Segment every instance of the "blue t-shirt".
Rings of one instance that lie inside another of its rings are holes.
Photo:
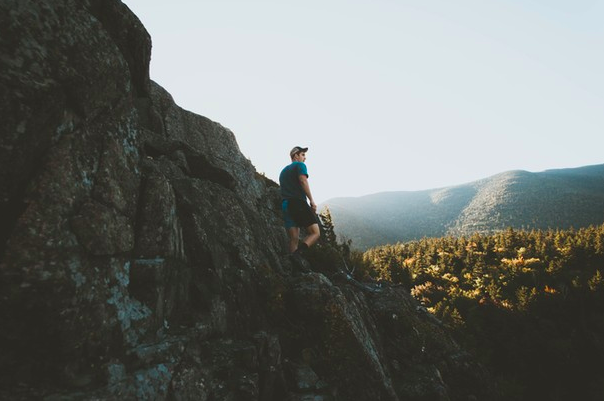
[[[306,195],[300,183],[299,178],[300,175],[304,175],[308,178],[307,166],[302,162],[298,162],[296,161],[285,167],[281,172],[279,177],[282,199],[298,199],[306,201]]]

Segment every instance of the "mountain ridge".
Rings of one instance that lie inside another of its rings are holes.
[[[508,227],[536,229],[581,227],[604,222],[604,163],[564,169],[551,169],[540,172],[531,172],[523,170],[511,170],[464,184],[417,191],[388,191],[353,198],[345,197],[333,198],[321,204],[330,208],[338,234],[353,241],[353,246],[364,249],[377,245],[400,242],[422,238],[450,235],[469,235],[475,232],[486,233],[502,230]]]

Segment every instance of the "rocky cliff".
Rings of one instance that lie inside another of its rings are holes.
[[[0,399],[299,400],[465,400],[489,398],[488,374],[447,335],[439,323],[421,310],[401,287],[352,286],[350,281],[324,272],[296,274],[285,256],[286,237],[280,220],[278,186],[260,175],[239,150],[233,133],[219,124],[179,108],[168,93],[149,79],[150,37],[138,19],[119,0],[0,0],[0,320]]]

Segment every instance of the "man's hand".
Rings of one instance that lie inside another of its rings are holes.
[[[299,178],[300,183],[302,188],[310,202],[311,209],[316,213],[317,206],[314,201],[311,193],[309,184],[308,183],[308,178],[304,175],[300,175]]]

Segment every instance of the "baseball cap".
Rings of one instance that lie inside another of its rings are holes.
[[[295,146],[290,152],[290,157],[292,157],[297,154],[299,153],[308,151],[308,147],[304,148],[299,146]]]

